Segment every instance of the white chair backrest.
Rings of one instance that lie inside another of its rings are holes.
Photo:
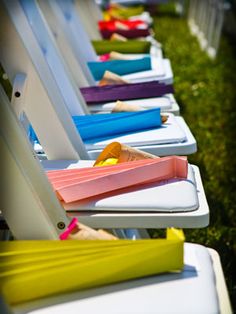
[[[0,15],[0,20],[2,24],[0,28],[0,61],[13,84],[16,77],[21,73],[26,78],[21,91],[21,97],[17,97],[15,92],[13,103],[20,103],[22,108],[35,131],[46,154],[49,159],[79,159],[80,157],[84,159],[89,159],[87,152],[71,118],[71,114],[67,109],[69,106],[66,100],[57,84],[55,76],[49,67],[45,59],[45,56],[40,48],[22,8],[17,0],[8,1],[3,0],[1,6]]]
[[[99,20],[103,20],[103,15],[102,11],[99,6],[96,2],[95,0],[87,0],[86,2],[89,12],[92,17],[94,21],[98,22]],[[82,1],[80,0],[72,0],[76,2],[74,3],[79,3]]]
[[[41,50],[49,66],[60,89],[63,90],[63,96],[64,98],[71,115],[78,115],[86,113],[89,113],[87,107],[83,98],[78,88],[73,80],[67,67],[62,58],[51,33],[35,0],[30,1],[24,0],[19,0],[20,3],[23,9],[28,20],[30,26],[37,40]]]
[[[73,28],[73,34],[80,36],[76,38],[78,38],[80,43],[82,43],[83,49],[87,51],[86,60],[87,61],[95,61],[97,57],[94,49],[89,38],[88,33],[84,24],[81,16],[87,15],[88,19],[87,23],[92,24],[96,24],[94,18],[93,19],[93,14],[87,10],[85,10],[85,13],[81,12],[81,14],[78,10],[77,2],[73,0],[64,1],[62,0],[57,0],[54,2],[56,2],[58,6],[61,10],[63,14],[71,24],[71,28]],[[87,5],[88,7],[89,1],[83,1],[83,5]],[[52,3],[53,3],[53,0],[46,0]],[[97,25],[96,25],[96,29],[98,29]]]
[[[18,239],[58,239],[58,235],[62,232],[61,228],[68,224],[68,220],[63,209],[58,201],[32,148],[24,133],[24,132],[10,106],[9,100],[0,85],[0,109],[1,107],[0,124],[1,176],[0,185],[2,193],[0,202],[2,214],[14,236]]]
[[[97,16],[98,12],[97,9],[95,13],[94,9],[95,3],[91,5],[91,0],[73,0],[75,4],[75,7],[81,19],[83,25],[91,40],[97,40],[102,39],[102,37],[98,29],[97,20]],[[94,18],[95,16],[96,14],[96,18]],[[102,16],[101,18],[98,19],[102,19]],[[68,1],[63,1],[66,2]]]
[[[82,25],[76,12],[73,4],[70,0],[64,1],[44,0],[46,1],[37,1],[53,34],[61,52],[71,71],[75,81],[79,87],[82,87],[91,85],[95,85],[95,81],[88,67],[87,62],[98,60],[94,49],[87,35],[84,30]]]

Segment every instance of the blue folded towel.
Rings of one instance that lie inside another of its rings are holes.
[[[160,127],[162,123],[161,118],[160,112],[160,108],[153,109],[136,112],[125,112],[110,114],[100,114],[80,116],[74,116],[72,117],[76,127],[83,141],[93,141],[105,139],[114,137],[118,135],[123,135],[129,133],[141,131],[155,128]],[[29,136],[32,141],[38,141],[32,127],[30,127],[29,132]]]
[[[124,75],[136,72],[151,70],[151,61],[150,56],[148,56],[143,58],[132,60],[114,60],[102,62],[98,61],[99,62],[88,62],[88,65],[91,72],[95,80],[100,80],[103,76],[106,70],[110,71],[119,75]]]

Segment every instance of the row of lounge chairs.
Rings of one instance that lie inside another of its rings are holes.
[[[231,309],[219,257],[216,251],[197,244],[184,243],[181,231],[169,230],[166,241],[151,240],[146,230],[154,228],[203,228],[209,224],[209,209],[198,167],[188,163],[185,156],[197,151],[196,141],[184,119],[180,115],[179,107],[174,97],[173,76],[170,60],[163,58],[161,46],[154,38],[150,30],[151,16],[140,7],[133,7],[130,11],[139,13],[140,26],[129,32],[134,19],[124,24],[120,18],[114,26],[114,15],[109,23],[101,22],[102,12],[94,1],[30,0],[0,0],[0,61],[12,85],[12,97],[10,102],[1,86],[0,92],[1,116],[1,145],[4,164],[2,180],[2,217],[6,221],[15,240],[1,242],[2,278],[1,290],[3,295],[2,310],[11,313],[142,313],[230,313]],[[72,222],[80,232],[80,226],[109,230],[113,236],[124,240],[104,241],[54,241],[65,236],[73,239]],[[119,153],[111,162],[121,161],[120,153],[137,154],[144,152],[145,160],[135,154],[137,161],[127,160],[123,163],[93,168],[94,160],[107,162],[117,149]],[[129,8],[112,5],[106,14],[106,18],[120,10],[128,16]],[[113,26],[119,40],[114,42],[119,51],[112,55],[110,49]],[[131,53],[122,54],[122,50],[131,46]],[[133,38],[137,35],[145,34],[145,39]],[[111,79],[114,85],[102,85]],[[127,279],[133,280],[118,283]]]

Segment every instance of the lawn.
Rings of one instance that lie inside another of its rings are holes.
[[[186,120],[197,141],[199,151],[188,158],[190,162],[199,166],[211,214],[210,227],[198,230],[185,230],[187,241],[200,243],[216,249],[220,255],[232,302],[236,299],[236,257],[236,180],[236,70],[235,51],[228,38],[223,34],[218,55],[214,61],[208,58],[206,54],[200,50],[198,42],[189,32],[186,18],[181,18],[167,10],[163,11],[159,8],[154,20],[154,29],[157,40],[162,43],[165,56],[171,60],[174,77],[175,96],[181,109],[181,114]]]

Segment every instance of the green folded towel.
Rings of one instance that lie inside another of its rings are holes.
[[[96,51],[96,53],[100,55],[101,54],[110,53],[108,52],[114,51],[122,53],[149,53],[150,51],[151,43],[146,41],[133,40],[129,40],[125,42],[120,41],[100,40],[93,40],[92,43],[93,46]]]

